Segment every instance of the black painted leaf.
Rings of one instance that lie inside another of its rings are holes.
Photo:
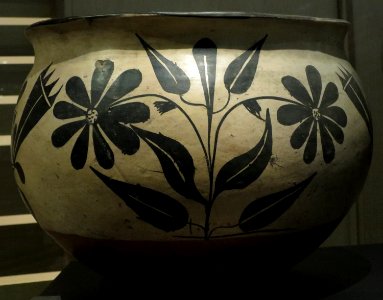
[[[259,119],[263,120],[261,116],[260,117],[261,108],[258,102],[255,98],[250,98],[252,99],[245,100],[243,103],[244,106],[248,111]]]
[[[207,38],[203,38],[196,43],[193,48],[193,55],[199,71],[201,82],[203,87],[206,106],[211,108],[213,107],[215,86],[216,72],[216,66],[217,48],[214,42]]]
[[[202,197],[197,188],[194,181],[195,168],[193,160],[189,152],[182,144],[175,140],[165,136],[160,133],[155,133],[147,131],[131,125],[133,129],[148,145],[156,155],[161,165],[165,177],[172,188],[177,192],[185,197],[201,203],[205,202],[204,198]]]
[[[363,93],[361,88],[358,83],[355,79],[350,72],[345,69],[340,69],[342,76],[337,74],[340,79],[342,83],[343,88],[349,97],[349,98],[362,117],[368,129],[371,139],[373,136],[373,131],[370,113],[367,107],[366,101]]]
[[[92,170],[104,183],[107,186],[124,201],[126,205],[136,213],[140,219],[160,229],[168,232],[177,230],[183,227],[188,223],[189,217],[188,213],[185,207],[174,199],[167,195],[151,189],[139,185],[135,185],[113,179],[104,175],[91,167]]]
[[[61,89],[61,87],[57,92],[50,96],[52,90],[57,83],[58,79],[49,84],[48,82],[54,72],[54,70],[48,74],[48,71],[51,65],[49,65],[40,73],[28,98],[19,122],[17,128],[14,140],[13,159],[15,159],[20,146],[29,133],[33,128],[50,108],[53,104],[57,96]]]
[[[25,174],[22,167],[21,166],[19,162],[16,162],[14,165],[14,167],[17,172],[22,183],[25,184]]]
[[[239,222],[239,227],[246,232],[253,231],[264,227],[272,223],[288,210],[313,179],[316,174],[315,174],[298,184],[285,190],[265,196],[252,202],[245,208],[240,217]]]
[[[256,180],[263,172],[267,166],[272,154],[272,130],[269,111],[267,109],[265,127],[263,135],[257,145],[249,151],[233,159],[225,164],[218,173],[217,176],[215,186],[215,197],[224,190],[239,189],[243,189]]]
[[[224,83],[227,90],[232,93],[237,94],[242,94],[246,92],[250,87],[253,81],[257,69],[260,52],[263,45],[267,37],[267,34],[265,37],[258,41],[251,47],[231,62],[225,72],[224,77]]]
[[[16,105],[17,104],[18,104],[21,98],[23,97],[27,84],[28,81],[26,79],[23,83],[18,96],[17,99]]]
[[[164,91],[174,94],[181,95],[186,93],[190,88],[190,81],[184,71],[173,62],[169,60],[152,47],[147,43],[138,35],[137,35],[145,50],[151,62],[153,69],[158,80],[160,84]]]
[[[15,163],[16,159],[16,146],[15,148],[16,135],[18,127],[16,120],[17,115],[16,110],[15,110],[13,114],[12,124],[11,143],[11,155],[12,163]],[[17,105],[23,96],[27,85],[27,80],[25,80],[20,90],[17,100]]]

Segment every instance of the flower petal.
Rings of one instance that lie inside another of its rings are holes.
[[[320,109],[320,113],[325,116],[332,119],[342,127],[345,127],[347,124],[347,116],[343,109],[339,107],[335,106],[330,106],[332,107],[328,107]]]
[[[63,101],[61,101],[56,104],[55,105],[53,111],[54,116],[59,119],[68,119],[76,117],[84,116],[85,112],[83,110],[69,102]]]
[[[153,103],[159,113],[162,115],[176,108],[176,106],[173,102],[165,101],[157,101]],[[251,110],[249,109],[248,109],[249,111]]]
[[[82,120],[78,121],[67,123],[57,128],[52,134],[51,139],[53,146],[57,147],[61,147],[65,145],[73,136],[79,130],[86,125],[86,120]]]
[[[302,121],[303,120],[312,115],[312,110],[309,108],[305,106],[292,104],[288,104],[279,108],[277,112],[277,118],[279,122],[283,125],[287,126],[295,124]]]
[[[314,121],[314,123],[308,140],[305,147],[304,154],[304,158],[303,156],[304,161],[306,164],[310,164],[315,158],[317,151],[317,121]]]
[[[306,74],[309,85],[311,90],[313,102],[314,102],[314,108],[317,108],[320,98],[322,90],[322,82],[321,77],[319,72],[314,66],[310,65],[306,66]]]
[[[92,76],[91,89],[91,100],[93,107],[96,105],[99,100],[101,95],[105,89],[106,85],[107,85],[112,74],[114,69],[114,64],[112,61],[108,60],[97,60],[95,64],[95,69]]]
[[[319,124],[322,148],[322,152],[325,163],[329,163],[334,159],[335,155],[335,151],[334,144],[330,135],[328,131],[321,121]]]
[[[140,141],[136,133],[130,128],[124,125],[117,122],[111,123],[110,121],[109,123],[100,121],[100,125],[102,129],[108,137],[113,143],[116,146],[121,150],[123,154],[133,155],[137,152],[140,146]]]
[[[125,95],[137,88],[140,84],[142,80],[142,76],[140,71],[135,69],[129,69],[120,74],[110,87],[105,95],[102,100],[99,107],[101,109],[106,109],[116,101]]]
[[[121,122],[127,124],[134,123],[138,123],[147,121],[150,117],[150,110],[148,106],[143,103],[137,102],[131,102],[123,104],[112,107],[107,111],[101,113],[100,117],[103,118],[118,122]]]
[[[314,121],[313,117],[309,117],[300,124],[295,130],[292,135],[290,139],[291,146],[295,149],[297,149],[301,148],[309,136],[310,130]]]
[[[72,150],[71,155],[71,162],[73,167],[77,170],[82,169],[86,163],[88,151],[89,141],[89,126],[85,126],[85,127],[77,139]]]
[[[103,136],[102,135],[98,128],[98,126],[93,126],[93,139],[94,149],[98,163],[105,169],[109,169],[113,167],[114,163],[114,156],[113,152]]]
[[[66,84],[66,92],[69,98],[76,103],[84,107],[85,108],[89,108],[90,106],[90,100],[85,86],[84,83],[80,77],[74,76],[69,79]]]
[[[321,121],[323,124],[327,129],[338,144],[342,144],[344,140],[344,134],[342,130],[339,126],[338,124],[331,120],[326,118],[322,118]]]
[[[326,86],[325,90],[323,94],[322,101],[320,105],[321,108],[324,108],[329,106],[335,103],[339,96],[338,89],[336,85],[332,82],[329,82]]]
[[[286,76],[282,78],[282,83],[287,90],[289,91],[290,95],[303,104],[309,107],[313,107],[313,102],[305,87],[303,86],[301,82],[294,77],[290,76]]]

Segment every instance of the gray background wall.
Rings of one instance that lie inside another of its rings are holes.
[[[11,25],[9,17],[49,17],[149,11],[248,11],[315,16],[318,17],[345,18],[352,22],[352,33],[349,40],[350,56],[364,84],[374,123],[374,152],[372,166],[366,184],[358,202],[354,206],[342,223],[330,238],[325,242],[323,246],[379,243],[383,243],[383,157],[383,142],[381,138],[383,131],[383,49],[383,0],[377,0],[243,0],[196,0],[192,1],[174,0],[143,0],[139,1],[125,0],[94,1],[80,0],[0,0],[0,142],[0,175],[0,277],[6,275],[42,271],[57,270],[63,265],[62,252],[30,219],[21,219],[18,226],[9,224],[18,222],[16,216],[28,216],[28,212],[17,195],[9,161],[9,146],[6,139],[10,132],[10,126],[15,97],[22,82],[31,66],[30,62],[23,60],[21,56],[33,57],[33,51],[23,35],[28,19]],[[13,56],[11,63],[4,64],[2,58]]]

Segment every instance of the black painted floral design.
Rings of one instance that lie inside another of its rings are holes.
[[[288,211],[310,184],[316,173],[311,174],[296,184],[264,196],[249,200],[248,204],[231,224],[216,224],[211,221],[213,210],[220,195],[231,190],[244,189],[257,181],[273,161],[274,127],[272,109],[261,103],[272,101],[280,101],[284,103],[277,111],[277,119],[283,126],[297,125],[290,139],[291,146],[298,150],[305,144],[303,159],[306,164],[313,162],[317,153],[318,130],[320,137],[324,161],[329,164],[335,157],[334,141],[342,145],[344,138],[342,127],[347,126],[347,117],[343,109],[334,105],[339,96],[337,86],[330,81],[322,91],[322,77],[314,66],[306,66],[306,75],[310,91],[294,76],[283,76],[282,83],[294,99],[272,95],[253,95],[251,88],[256,78],[262,48],[267,38],[267,34],[241,53],[226,66],[223,78],[217,75],[217,66],[222,63],[216,43],[207,37],[198,40],[191,50],[198,72],[200,81],[195,81],[203,93],[203,99],[189,100],[191,80],[181,66],[162,54],[141,37],[137,35],[147,55],[163,93],[148,93],[125,96],[141,85],[142,77],[140,70],[128,69],[111,81],[115,65],[111,60],[97,61],[92,76],[90,89],[86,90],[86,83],[78,76],[70,77],[65,86],[68,99],[55,102],[61,87],[54,88],[59,79],[47,84],[52,72],[48,73],[49,66],[41,72],[26,103],[26,108],[18,123],[14,125],[13,162],[21,180],[25,184],[25,175],[21,166],[15,159],[21,143],[46,112],[53,107],[53,115],[64,123],[52,133],[52,142],[55,147],[62,147],[75,138],[71,156],[72,167],[82,169],[86,164],[89,144],[93,144],[95,155],[100,167],[108,169],[114,166],[113,144],[125,154],[132,155],[138,151],[142,142],[157,158],[163,176],[169,186],[182,197],[182,201],[148,186],[117,180],[90,166],[91,171],[109,188],[143,221],[161,230],[169,232],[188,227],[190,234],[175,237],[210,239],[276,230],[291,230],[283,228],[266,228]],[[231,117],[232,112],[244,108],[254,116],[254,124],[263,130],[262,136],[241,153],[237,153],[217,169],[216,163],[219,152],[219,141],[225,133],[221,130],[226,120]],[[181,119],[175,119],[181,131],[184,125],[191,127],[195,134],[195,143],[200,146],[206,166],[209,190],[203,194],[195,180],[196,168],[193,155],[186,146],[172,136],[168,136],[165,127],[161,133],[136,124],[148,121],[150,117],[149,104],[154,107],[164,122],[172,122],[174,114],[183,114],[185,123],[181,123]],[[361,91],[351,75],[344,69],[340,77],[344,89],[369,127],[370,121]],[[202,127],[196,126],[194,114],[189,114],[188,106],[196,107],[207,116],[204,133]],[[197,221],[184,205],[184,201],[193,201],[204,210],[204,217]],[[216,82],[222,80],[227,93],[226,101],[216,101]]]
[[[323,158],[326,163],[330,163],[335,157],[334,139],[338,144],[342,144],[344,140],[344,135],[341,127],[345,127],[347,123],[347,116],[342,108],[333,105],[337,100],[339,95],[337,87],[333,82],[329,82],[326,86],[322,96],[322,82],[320,74],[314,66],[308,65],[306,68],[306,75],[311,92],[311,96],[302,83],[294,77],[290,76],[286,76],[282,78],[283,85],[298,102],[282,106],[278,111],[277,116],[279,122],[284,125],[288,126],[300,123],[293,133],[290,140],[291,146],[295,149],[300,149],[306,141],[303,159],[305,163],[309,164],[314,160],[317,152],[317,138],[318,126],[321,140]]]
[[[27,97],[25,105],[20,118],[16,122],[17,113],[15,112],[14,116],[12,132],[11,150],[12,164],[19,176],[19,178],[24,185],[26,181],[25,173],[22,166],[17,159],[18,152],[24,141],[32,130],[39,122],[42,117],[50,110],[56,99],[62,87],[56,87],[57,83],[60,79],[55,76],[55,80],[51,81],[52,76],[55,72],[54,70],[50,71],[51,67],[51,63],[43,69],[39,74],[34,83],[31,91]],[[17,102],[19,103],[24,94],[28,82],[25,81],[21,89]]]
[[[343,89],[344,90],[364,121],[367,127],[371,139],[372,141],[373,135],[373,131],[370,111],[367,106],[366,99],[361,87],[355,77],[347,69],[342,66],[339,66],[339,72],[337,74],[341,82]]]
[[[125,154],[133,155],[139,149],[140,141],[137,135],[128,125],[134,123],[144,122],[150,118],[150,110],[145,104],[136,102],[122,103],[115,102],[139,86],[142,79],[141,74],[138,70],[132,69],[127,70],[120,74],[103,96],[105,89],[113,73],[114,65],[113,61],[97,61],[92,77],[90,98],[82,78],[75,76],[70,78],[66,84],[66,93],[73,102],[59,101],[54,107],[53,112],[56,118],[65,120],[70,118],[72,121],[61,126],[52,133],[52,142],[55,147],[62,147],[79,131],[81,131],[76,140],[71,153],[71,164],[76,169],[82,169],[86,163],[90,136],[92,136],[96,158],[101,167],[108,169],[114,165],[114,154],[104,136],[105,135]]]

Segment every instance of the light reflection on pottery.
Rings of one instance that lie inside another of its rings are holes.
[[[356,74],[345,58],[343,43],[348,24],[343,21],[275,16],[217,15],[169,15],[153,14],[78,18],[48,21],[32,26],[26,32],[35,49],[36,62],[26,81],[16,109],[12,145],[12,159],[19,189],[40,225],[66,249],[78,256],[94,254],[101,246],[124,256],[130,253],[167,254],[201,254],[230,251],[264,251],[284,247],[283,260],[295,260],[318,246],[338,224],[360,192],[370,163],[372,136],[371,121]]]

